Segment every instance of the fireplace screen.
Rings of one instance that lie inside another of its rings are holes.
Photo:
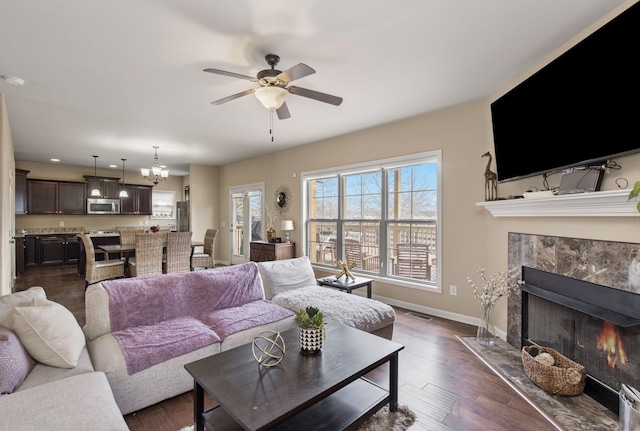
[[[528,338],[533,343],[552,348],[578,363],[584,365],[589,375],[616,392],[620,391],[621,382],[637,388],[640,384],[640,332],[639,326],[619,327],[609,322],[586,314],[534,295],[529,295],[527,316]]]

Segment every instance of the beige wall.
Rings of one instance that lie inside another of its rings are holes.
[[[192,235],[193,239],[203,241],[207,229],[212,228],[220,229],[216,238],[214,254],[214,259],[218,262],[221,248],[220,239],[222,231],[219,225],[219,208],[216,204],[221,200],[218,176],[219,169],[216,167],[200,165],[190,165],[189,183],[190,187],[190,219]]]

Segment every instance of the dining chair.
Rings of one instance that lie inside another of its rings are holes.
[[[165,257],[163,259],[163,273],[191,272],[191,242],[192,232],[169,232],[167,236]]]
[[[379,262],[379,255],[366,255],[363,250],[360,241],[352,238],[345,238],[345,254],[348,266],[353,263],[356,263],[355,269],[360,269],[366,271],[378,271],[380,267]]]
[[[428,249],[427,244],[409,243],[398,244],[397,253],[397,275],[403,277],[408,277],[414,279],[427,280],[431,280],[431,267],[428,261]]]
[[[88,285],[104,280],[116,278],[121,278],[125,276],[124,267],[124,261],[117,259],[109,259],[108,253],[103,252],[106,260],[96,261],[95,250],[91,237],[87,234],[79,234],[80,237],[83,243],[86,255],[85,278],[85,291]]]
[[[144,232],[144,228],[130,227],[119,227],[116,229],[119,235],[119,241],[120,245],[135,245],[135,237],[136,235]],[[129,272],[128,262],[131,261],[132,253],[128,252],[122,253],[120,260],[121,259],[125,264],[125,272]]]
[[[121,245],[135,245],[135,236],[140,233],[144,233],[144,228],[117,228],[117,232],[119,233],[119,241]]]
[[[327,263],[327,256],[329,263],[334,264],[335,262],[335,238],[329,238],[328,241],[323,241],[322,235],[320,233],[316,233],[316,262],[321,263]]]
[[[198,267],[211,268],[215,268],[214,250],[215,240],[217,235],[218,229],[207,229],[205,234],[204,245],[204,253],[194,253],[191,259],[191,267],[194,268]]]
[[[135,256],[129,259],[129,269],[132,277],[140,277],[162,275],[163,243],[163,235],[159,235],[155,233],[142,233],[136,235],[135,244]]]

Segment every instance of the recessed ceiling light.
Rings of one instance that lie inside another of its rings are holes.
[[[55,162],[60,162],[60,159],[56,158],[51,158],[50,161]]]
[[[108,166],[111,168],[117,168],[117,165],[111,164]]]
[[[12,76],[3,76],[3,78],[8,84],[16,86],[23,86],[25,83],[26,82],[22,79],[18,77]]]

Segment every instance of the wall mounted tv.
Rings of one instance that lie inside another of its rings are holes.
[[[502,182],[553,172],[572,167],[594,165],[613,158],[640,152],[640,2],[633,5],[491,104],[497,179]]]

